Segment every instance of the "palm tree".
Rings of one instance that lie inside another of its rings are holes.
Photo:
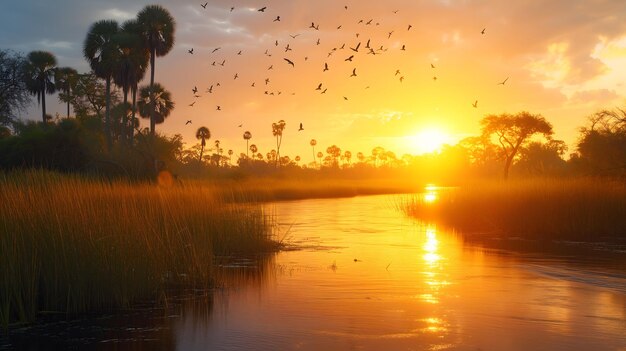
[[[248,143],[252,136],[251,132],[247,131],[245,131],[243,135],[243,137],[246,141],[246,157],[248,157]]]
[[[272,132],[276,139],[277,150],[276,151],[276,166],[278,166],[278,161],[280,158],[280,147],[282,143],[282,139],[284,128],[285,130],[286,122],[283,120],[279,120],[278,122],[272,123]]]
[[[169,11],[159,5],[148,5],[138,13],[137,18],[140,28],[140,32],[146,48],[148,49],[150,57],[150,87],[155,88],[154,84],[155,64],[155,58],[166,55],[172,48],[174,43],[175,22]],[[156,115],[156,106],[153,106],[150,116],[150,132],[153,137],[155,133]]]
[[[228,150],[229,160],[229,166],[232,165],[232,156],[234,153],[235,152],[231,149]]]
[[[204,148],[206,144],[206,139],[210,139],[211,135],[210,130],[205,127],[201,127],[196,131],[196,135],[195,135],[197,139],[201,140],[201,149],[200,156],[199,160],[201,161],[202,159]]]
[[[119,30],[117,22],[112,20],[102,20],[92,24],[87,34],[83,47],[83,53],[95,75],[105,80],[106,86],[105,126],[104,127],[108,150],[112,146],[110,112],[111,94],[111,84],[112,78],[118,67],[118,60],[120,52],[117,42],[114,40]]]
[[[157,124],[163,123],[164,121],[169,115],[174,108],[174,103],[172,100],[171,93],[158,83],[154,83],[153,88],[146,86],[141,87],[139,91],[140,98],[137,104],[140,116],[144,118],[149,118],[153,115],[153,121]]]
[[[214,144],[216,149],[216,153],[219,154],[220,154],[220,140],[218,139],[217,138],[214,142]]]
[[[124,103],[128,102],[128,97],[129,91],[132,95],[132,120],[130,124],[127,120],[122,121],[124,126],[128,126],[128,130],[122,130],[122,136],[124,140],[132,140],[134,134],[133,128],[135,117],[136,99],[137,87],[139,82],[144,76],[148,66],[149,58],[149,53],[142,40],[140,33],[138,22],[135,20],[129,20],[124,23],[120,31],[115,38],[119,48],[119,59],[118,66],[113,78],[116,85],[122,88]]]
[[[25,69],[25,80],[28,91],[33,95],[37,96],[38,102],[41,102],[42,110],[42,118],[44,125],[47,121],[46,114],[46,110],[45,95],[54,93],[56,89],[54,82],[55,65],[57,64],[55,56],[51,53],[43,51],[31,51],[27,57],[27,63]]]
[[[79,77],[78,72],[74,69],[70,67],[62,67],[55,70],[55,82],[56,88],[60,90],[65,96],[62,101],[67,103],[67,116],[69,119],[70,113],[70,109],[71,95],[78,82]]]
[[[350,164],[352,156],[352,155],[351,151],[346,150],[344,153],[343,157],[347,164]]]
[[[311,139],[310,144],[312,147],[313,151],[313,155],[314,163],[316,163],[315,156],[316,156],[315,153],[315,147],[317,143],[316,139]]]
[[[321,160],[323,156],[323,153],[322,152],[318,152],[317,154],[317,158],[321,159],[320,160],[320,167],[321,165]]]
[[[253,154],[253,159],[258,150],[257,146],[255,144],[251,144],[253,145],[250,145],[249,149]]]

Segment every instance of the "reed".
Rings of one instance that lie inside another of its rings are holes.
[[[404,200],[400,206],[408,215],[438,222],[467,234],[487,232],[501,236],[541,239],[571,240],[597,242],[602,241],[618,242],[626,240],[626,183],[616,180],[577,178],[575,179],[542,179],[481,182],[470,183],[453,189],[441,191],[435,201],[430,201],[422,196],[414,196]]]
[[[0,321],[5,328],[11,323],[32,321],[42,312],[67,313],[92,313],[130,306],[139,300],[157,298],[170,285],[209,286],[214,283],[213,258],[218,255],[253,254],[278,250],[279,243],[274,240],[272,220],[257,203],[240,204],[224,201],[225,192],[216,191],[214,187],[195,185],[181,187],[94,180],[46,172],[0,173]]]

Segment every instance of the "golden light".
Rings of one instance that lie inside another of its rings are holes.
[[[438,253],[437,254],[439,241],[437,239],[435,230],[432,228],[428,228],[426,232],[427,240],[423,247],[426,252],[423,257],[427,264],[433,265],[442,258]]]
[[[418,133],[408,138],[411,146],[417,154],[427,153],[431,153],[440,150],[442,146],[446,143],[450,142],[450,137],[444,132],[437,128],[427,128],[422,130]]]

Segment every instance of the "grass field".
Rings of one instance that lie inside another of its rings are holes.
[[[407,199],[399,205],[410,216],[433,221],[453,228],[465,234],[490,232],[500,236],[543,239],[626,242],[626,182],[602,179],[579,178],[577,179],[544,179],[479,182],[464,184],[457,188],[439,191],[435,200],[416,195]]]

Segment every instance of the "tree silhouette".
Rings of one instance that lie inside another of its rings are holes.
[[[495,136],[499,146],[499,150],[505,161],[503,172],[503,178],[508,180],[509,170],[513,160],[524,143],[528,141],[534,134],[541,134],[549,139],[553,132],[551,124],[544,119],[541,115],[534,115],[524,111],[513,115],[509,114],[493,115],[489,115],[481,120],[482,132],[483,136],[490,139]]]
[[[235,152],[231,149],[228,150],[229,160],[229,166],[232,162],[232,156],[234,153]]]
[[[95,75],[105,80],[106,84],[106,96],[105,119],[104,127],[107,145],[109,151],[112,145],[111,132],[111,125],[110,116],[111,100],[110,96],[111,92],[111,84],[112,78],[118,67],[120,50],[115,38],[119,30],[117,22],[112,20],[102,20],[92,24],[85,39],[83,47],[83,53]]]
[[[315,154],[315,147],[317,144],[317,143],[316,139],[312,139],[310,140],[310,144],[312,147],[313,153],[313,157],[314,163],[316,163]]]
[[[8,125],[15,117],[18,111],[25,110],[30,101],[30,93],[26,85],[25,68],[27,65],[27,61],[25,57],[19,54],[6,50],[0,49],[0,85],[0,125]]]
[[[626,174],[626,110],[618,108],[613,110],[603,110],[596,113],[589,117],[589,125],[582,128],[581,135],[577,147],[578,154],[576,156],[577,160],[584,168],[584,173],[589,173],[603,175],[622,175]]]
[[[175,22],[169,11],[159,5],[148,5],[139,12],[137,16],[137,21],[139,24],[141,36],[145,46],[148,50],[150,55],[150,86],[153,90],[157,88],[154,86],[155,64],[155,58],[166,55],[172,48],[174,44]],[[156,106],[152,106],[150,116],[150,132],[153,137],[155,133],[156,117]]]
[[[246,140],[246,157],[248,157],[248,152],[249,148],[248,143],[252,136],[251,132],[247,131],[245,131],[243,135],[244,140]]]
[[[55,67],[57,63],[54,55],[48,52],[42,51],[33,51],[28,54],[26,65],[24,70],[26,86],[29,92],[37,97],[38,102],[41,102],[42,110],[42,119],[43,123],[47,123],[46,112],[46,108],[45,95],[54,93],[56,89],[54,82]]]
[[[59,98],[62,102],[66,102],[67,106],[67,116],[69,119],[70,113],[70,104],[72,92],[74,92],[76,86],[78,82],[79,77],[78,72],[74,69],[70,67],[60,67],[55,70],[55,84],[57,89],[68,98],[61,100],[61,95]]]
[[[252,152],[253,156],[254,157],[258,150],[257,146],[255,144],[251,144],[253,145],[250,145],[249,150]]]
[[[349,151],[347,150],[345,151],[343,156],[344,160],[346,160],[347,163],[350,164],[352,156],[352,153]]]
[[[296,165],[297,164],[300,162],[301,158],[298,154],[294,159],[296,161]]]
[[[278,162],[280,158],[280,149],[282,142],[283,131],[284,131],[286,124],[284,120],[279,120],[278,122],[274,123],[272,123],[272,132],[274,137],[275,135],[276,139],[276,143],[277,147],[276,152],[276,166],[278,166]]]
[[[317,159],[318,157],[320,164],[320,168],[322,164],[322,162],[321,161],[323,157],[324,156],[322,152],[318,152],[317,155]]]
[[[357,158],[361,164],[362,163],[365,161],[365,157],[363,153],[362,152],[358,152],[357,154]]]
[[[158,83],[154,83],[152,87],[146,86],[141,87],[139,94],[140,98],[138,102],[138,109],[141,117],[146,118],[150,118],[151,114],[153,117],[153,121],[157,124],[163,123],[165,119],[169,116],[174,107],[174,103],[171,96],[170,92]]]
[[[198,128],[195,135],[196,139],[201,140],[201,149],[199,159],[200,163],[202,160],[202,158],[207,139],[210,139],[211,135],[210,130],[206,127],[202,127]]]
[[[326,151],[329,156],[331,156],[333,166],[336,167],[338,166],[338,158],[340,157],[341,153],[341,149],[335,145],[331,145],[333,146],[328,147]]]

